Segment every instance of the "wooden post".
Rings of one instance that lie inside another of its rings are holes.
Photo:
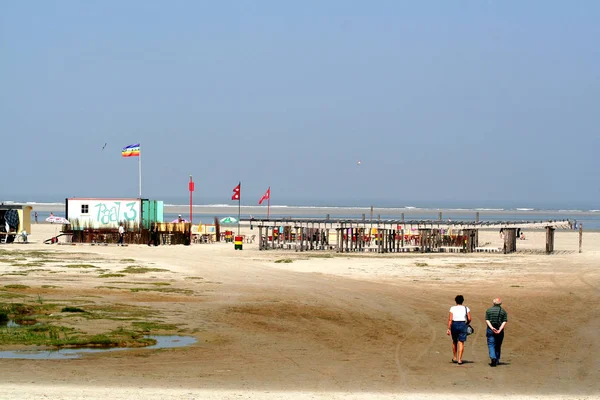
[[[552,227],[548,226],[547,228],[546,226],[546,253],[549,254],[553,253],[554,249],[554,233],[555,229]]]
[[[504,231],[504,253],[507,254],[512,253],[516,251],[516,228],[504,228],[503,233]]]
[[[371,206],[370,209],[370,220],[373,220],[373,206]]]
[[[339,228],[336,228],[336,252],[339,253],[341,252],[341,241],[340,236],[341,228],[337,227]]]
[[[582,253],[582,235],[583,231],[582,224],[580,221],[579,226],[579,253]]]
[[[439,213],[438,220],[441,221],[442,221],[442,212],[440,211]]]
[[[262,225],[258,227],[259,235],[259,239],[258,244],[259,246],[259,250],[264,250],[263,245],[264,247],[263,241],[263,237],[262,233],[263,229]]]
[[[405,244],[404,239],[404,226],[403,224],[403,229],[399,232],[401,232],[401,247],[404,247]]]

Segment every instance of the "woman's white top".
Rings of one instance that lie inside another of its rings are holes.
[[[452,314],[453,321],[462,321],[466,322],[467,320],[467,312],[470,312],[470,308],[461,305],[451,306],[450,311]]]

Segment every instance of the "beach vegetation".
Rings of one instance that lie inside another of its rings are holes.
[[[128,263],[135,262],[135,260],[130,258],[124,258],[126,259],[121,259],[120,262],[124,263]]]
[[[131,265],[120,271],[118,272],[125,273],[141,274],[151,272],[169,272],[169,270],[160,268],[154,268],[146,267],[135,265]]]
[[[158,322],[146,322],[138,321],[136,322],[132,322],[132,327],[137,330],[141,331],[145,333],[149,333],[159,331],[171,331],[179,329],[176,325],[172,324],[166,324]]]
[[[29,286],[21,284],[11,284],[7,285],[4,285],[4,288],[9,289],[26,289],[30,288]]]
[[[189,276],[191,277],[186,277],[183,279],[196,280],[202,280],[205,278],[201,277],[195,276]]]
[[[0,292],[0,298],[7,299],[9,299],[26,298],[31,296],[20,294],[9,292]]]
[[[86,269],[93,268],[97,268],[99,267],[89,264],[68,264],[70,265],[65,265],[62,267],[69,268],[79,268]]]
[[[274,262],[276,263],[293,263],[293,260],[288,258],[289,259],[279,259]]]
[[[0,322],[12,319],[18,325],[9,327],[0,327],[0,346],[10,344],[52,346],[60,348],[65,347],[140,347],[155,344],[155,340],[144,338],[143,335],[153,331],[159,331],[167,333],[176,332],[177,326],[154,321],[138,321],[156,313],[148,307],[138,307],[121,304],[114,304],[106,306],[91,306],[89,311],[73,306],[62,307],[55,304],[0,303]],[[87,319],[103,319],[123,321],[137,319],[127,326],[123,326],[104,332],[92,334],[88,334],[76,327],[57,325],[62,319],[58,316],[53,314],[59,310],[63,312],[79,313]]]
[[[457,264],[456,267],[461,268],[467,267],[466,266],[466,264],[462,263],[461,264]]]
[[[62,288],[61,286],[51,285],[42,285],[41,288],[50,288],[48,289],[57,288]]]
[[[127,276],[125,274],[117,273],[108,273],[104,274],[98,275],[99,278],[114,278]]]
[[[417,262],[414,264],[418,267],[424,267],[428,266],[428,263],[422,262]]]

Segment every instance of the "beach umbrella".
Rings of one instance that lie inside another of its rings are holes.
[[[233,224],[238,222],[238,219],[233,217],[225,217],[220,220],[220,223],[225,224]]]
[[[46,221],[51,223],[62,224],[70,224],[69,220],[66,219],[66,218],[55,216],[51,216],[47,218],[46,217]]]

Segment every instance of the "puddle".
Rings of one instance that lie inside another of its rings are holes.
[[[160,349],[182,347],[190,345],[198,341],[194,337],[186,336],[180,336],[150,335],[144,337],[154,339],[158,342],[155,345],[138,348],[130,348],[126,347],[114,348],[73,348],[53,350],[29,350],[7,351],[0,351],[0,358],[15,359],[71,359],[80,358],[82,354],[129,350],[134,349]]]

